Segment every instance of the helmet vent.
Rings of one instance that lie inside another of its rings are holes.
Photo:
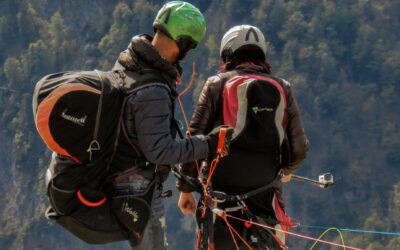
[[[169,20],[171,13],[171,8],[166,8],[160,15],[160,19],[165,15],[166,15],[164,19],[164,23],[167,24]]]
[[[255,30],[251,27],[246,34],[245,41],[248,41],[250,37],[251,32],[254,36],[256,41],[259,42],[259,39],[257,34]]]

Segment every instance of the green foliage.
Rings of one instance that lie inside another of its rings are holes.
[[[100,50],[104,52],[104,65],[101,65],[101,68],[111,68],[120,51],[125,48],[120,45],[125,43],[127,45],[132,35],[130,30],[133,30],[134,25],[135,25],[132,12],[128,5],[124,3],[120,3],[114,8],[113,17],[113,23],[110,28],[109,33],[101,39],[98,46]]]
[[[22,39],[22,42],[24,42],[24,45],[35,39],[36,35],[38,35],[35,22],[34,22],[33,18],[36,14],[35,10],[34,10],[30,4],[22,4],[16,16],[19,35]]]
[[[8,57],[4,64],[3,69],[6,78],[8,82],[8,86],[13,86],[13,84],[17,84],[22,82],[26,79],[24,79],[24,75],[25,75],[23,66],[21,62],[17,59],[13,57]]]
[[[185,96],[185,104],[190,114],[205,79],[219,71],[219,43],[224,33],[234,25],[245,23],[260,26],[269,42],[267,59],[271,62],[274,74],[290,81],[300,108],[303,122],[310,144],[309,157],[299,173],[313,177],[324,171],[333,171],[338,184],[331,189],[323,191],[297,183],[288,184],[285,190],[289,214],[307,224],[314,224],[371,229],[386,231],[400,231],[400,183],[398,179],[400,166],[400,117],[398,111],[400,104],[400,32],[400,2],[392,0],[385,1],[275,0],[227,1],[192,1],[205,11],[207,31],[205,39],[183,64],[185,72],[183,83],[189,82],[191,62],[196,61],[196,73],[194,99]],[[31,97],[35,82],[46,74],[63,70],[90,69],[99,68],[107,71],[113,66],[120,52],[126,49],[132,36],[139,33],[152,33],[152,23],[157,10],[165,1],[87,1],[39,0],[25,1],[3,0],[0,6],[0,160],[1,167],[0,186],[4,194],[0,201],[0,249],[70,249],[73,245],[77,250],[90,248],[47,223],[43,216],[46,202],[43,178],[49,155],[35,130],[31,110]],[[398,237],[346,234],[345,243],[368,249],[400,249]],[[309,243],[290,237],[289,244],[295,249],[303,248]],[[189,245],[170,237],[172,249]],[[172,235],[177,236],[183,229],[174,223]],[[176,212],[168,221],[178,221]],[[46,233],[47,239],[40,238],[41,229]],[[114,245],[102,249],[115,249]]]

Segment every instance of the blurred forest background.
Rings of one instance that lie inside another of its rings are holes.
[[[269,42],[268,58],[272,65],[274,74],[292,82],[301,111],[303,121],[310,143],[309,157],[298,173],[313,178],[326,171],[333,172],[336,182],[334,187],[324,190],[293,181],[284,187],[288,213],[303,224],[400,232],[400,0],[247,0],[192,0],[207,17],[207,34],[203,42],[184,62],[184,85],[189,82],[192,61],[196,62],[196,87],[184,97],[185,109],[192,111],[203,83],[210,76],[216,73],[219,65],[219,44],[224,32],[234,25],[246,23],[258,26],[265,34]],[[44,175],[50,155],[36,132],[32,115],[31,99],[35,82],[46,74],[66,70],[91,69],[110,70],[120,51],[125,49],[133,35],[146,32],[152,34],[152,20],[164,1],[127,0],[121,1],[97,0],[76,1],[70,0],[0,0],[0,239],[0,249],[130,249],[125,242],[100,246],[91,246],[81,242],[52,222],[44,219],[44,211],[48,203],[45,193]],[[173,198],[167,200],[167,221],[170,249],[193,249],[195,225],[191,217],[184,218],[176,207],[177,191]],[[373,250],[389,250],[400,249],[400,237],[344,232],[345,244]],[[312,242],[294,237],[289,237],[289,249],[308,249]],[[299,227],[292,231],[316,237],[324,231]],[[325,239],[339,242],[339,237],[334,233],[326,235]],[[314,249],[330,249],[322,244]],[[169,186],[173,187],[174,178],[170,177]]]

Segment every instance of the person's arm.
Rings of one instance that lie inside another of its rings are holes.
[[[169,90],[165,87],[161,86],[151,86],[138,91],[135,96],[130,98],[127,108],[131,108],[128,111],[134,121],[135,126],[138,145],[147,160],[155,164],[162,165],[167,165],[176,164],[182,162],[188,162],[207,157],[208,153],[208,145],[206,137],[200,135],[185,139],[177,139],[172,137],[171,132],[171,122],[173,118],[173,111],[172,102],[170,98]]]
[[[210,132],[213,128],[215,122],[215,118],[217,114],[217,100],[212,96],[211,91],[218,93],[219,89],[214,89],[218,87],[216,81],[210,78],[204,85],[202,90],[191,121],[189,130],[191,136],[206,134]],[[181,174],[196,178],[198,176],[196,164],[195,162],[185,164],[181,164],[180,172]],[[180,180],[178,180],[176,185],[178,190],[185,193],[190,193],[194,191],[192,187],[184,182]]]
[[[284,89],[286,94],[287,104],[288,121],[287,134],[289,142],[291,154],[290,155],[290,161],[287,167],[286,165],[282,170],[285,175],[289,175],[302,165],[307,155],[308,147],[308,141],[305,134],[297,104],[292,91],[290,83],[284,81]]]
[[[217,100],[212,96],[211,91],[214,91],[214,93],[218,93],[220,91],[218,88],[212,90],[212,88],[216,88],[218,84],[211,79],[209,79],[204,85],[202,90],[190,124],[189,133],[190,135],[207,134],[212,129],[215,122],[215,118],[217,114]],[[183,214],[186,215],[193,213],[195,213],[196,205],[195,198],[193,192],[193,188],[189,185],[181,180],[177,180],[177,189],[181,191],[181,193],[178,202],[178,206]],[[181,164],[180,173],[184,175],[190,176],[195,178],[198,176],[196,163],[194,162],[185,164]]]

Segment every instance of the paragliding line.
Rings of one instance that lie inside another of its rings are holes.
[[[366,230],[360,229],[342,228],[336,228],[339,229],[341,231],[347,231],[357,233],[367,233],[376,234],[389,235],[400,236],[400,232],[390,232],[384,231]],[[323,226],[305,225],[301,224],[297,226],[300,227],[302,227],[316,229],[329,229],[330,227]]]
[[[227,214],[226,216],[240,221],[247,222],[253,225],[268,229],[274,230],[298,237],[302,238],[319,242],[335,246],[343,247],[343,245],[337,243],[319,239],[312,237],[300,234],[294,233],[289,231],[283,230],[266,225],[258,223],[240,218]],[[358,250],[363,250],[363,249],[355,247],[345,245],[345,246],[347,249]]]
[[[312,246],[311,246],[310,250],[312,250],[322,237],[329,232],[333,230],[337,231],[340,237],[342,244],[344,250],[346,250],[346,247],[344,243],[344,239],[341,231],[338,229],[334,227],[331,227],[326,230],[319,236],[317,242],[316,240]]]

